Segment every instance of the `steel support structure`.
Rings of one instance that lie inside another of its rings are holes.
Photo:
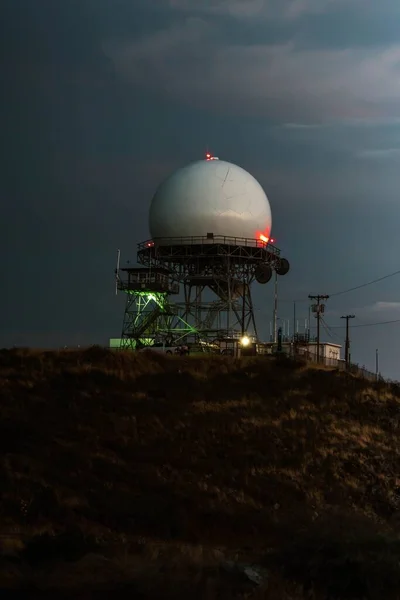
[[[127,268],[121,270],[122,275],[118,281],[118,289],[126,293],[126,301],[122,328],[120,348],[133,350],[152,345],[158,341],[168,342],[170,338],[177,342],[183,340],[187,335],[195,333],[194,329],[182,318],[178,305],[170,301],[170,296],[179,293],[179,284],[170,280],[169,272],[164,269]]]
[[[152,345],[156,341],[171,341],[175,344],[185,341],[194,343],[207,342],[249,334],[257,338],[257,332],[250,286],[255,280],[259,281],[258,269],[267,269],[268,275],[260,283],[268,283],[274,269],[284,275],[289,268],[284,266],[278,249],[260,240],[208,235],[203,237],[185,238],[172,238],[168,240],[149,240],[138,245],[137,261],[142,267],[121,269],[122,276],[118,283],[118,288],[127,294],[127,298],[120,347],[133,348]],[[183,301],[171,301],[171,295],[178,295],[181,286],[184,293]]]
[[[194,277],[184,281],[184,302],[180,304],[185,321],[192,323],[198,334],[199,338],[205,341],[211,338],[220,338],[233,337],[236,332],[251,332],[257,337],[257,332],[251,293],[252,276],[248,273],[246,277],[242,276],[241,279],[230,277],[229,271],[224,278],[216,276]]]

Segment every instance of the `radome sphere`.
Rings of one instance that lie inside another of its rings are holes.
[[[262,239],[269,238],[272,224],[270,204],[262,187],[252,175],[240,167],[225,161],[216,159],[197,161],[177,170],[164,181],[157,189],[151,203],[149,218],[149,226],[152,238],[162,244],[162,239],[171,238],[202,236],[212,233],[216,236],[225,236],[241,238]]]

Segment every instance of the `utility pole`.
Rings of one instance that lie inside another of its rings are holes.
[[[377,348],[376,350],[375,359],[376,375],[376,379],[378,382],[379,378],[379,352]]]
[[[244,338],[246,332],[245,329],[245,319],[246,299],[246,295],[247,291],[246,286],[245,273],[243,269],[242,293],[242,320],[241,337]]]
[[[325,305],[321,304],[321,300],[325,300],[329,299],[329,295],[309,295],[309,300],[316,300],[316,304],[312,305],[312,312],[316,313],[317,323],[317,363],[321,362],[320,361],[320,322],[321,314],[324,314]]]
[[[278,277],[276,271],[275,272],[274,293],[274,300],[273,321],[273,340],[275,344],[277,343],[278,331],[277,333],[278,307]]]
[[[349,328],[349,320],[355,318],[355,315],[346,315],[341,317],[341,318],[346,320],[346,330],[345,351],[345,355],[346,367],[349,368],[350,360],[350,349]]]
[[[292,344],[292,353],[294,357],[296,353],[295,349],[296,347],[296,303],[294,300],[293,307],[293,325]]]
[[[296,330],[296,302],[294,302],[293,305],[293,341],[295,340]]]

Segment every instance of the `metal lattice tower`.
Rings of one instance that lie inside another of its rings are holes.
[[[178,341],[193,332],[193,328],[183,320],[176,305],[170,302],[170,296],[179,293],[179,284],[170,280],[168,271],[159,268],[151,269],[143,268],[128,268],[120,269],[124,276],[118,279],[118,288],[126,294],[126,301],[121,338],[121,348],[130,349],[137,349],[141,347],[151,345],[157,337],[170,337]]]
[[[175,344],[185,342],[199,343],[239,337],[245,333],[257,340],[257,331],[250,285],[255,281],[263,285],[271,279],[273,271],[282,276],[289,271],[289,262],[280,256],[280,250],[260,240],[222,237],[209,234],[202,237],[164,239],[161,245],[155,239],[138,244],[137,261],[142,267],[121,269],[122,276],[118,278],[118,288],[127,294],[127,298],[120,347],[133,349],[159,342]],[[179,296],[179,289],[183,289],[183,299],[172,301],[171,296]]]

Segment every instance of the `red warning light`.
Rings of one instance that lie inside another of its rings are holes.
[[[211,154],[209,153],[206,154],[206,159],[209,160],[211,159]]]
[[[272,237],[270,240],[271,243],[274,243],[275,241],[274,237],[273,239]]]

